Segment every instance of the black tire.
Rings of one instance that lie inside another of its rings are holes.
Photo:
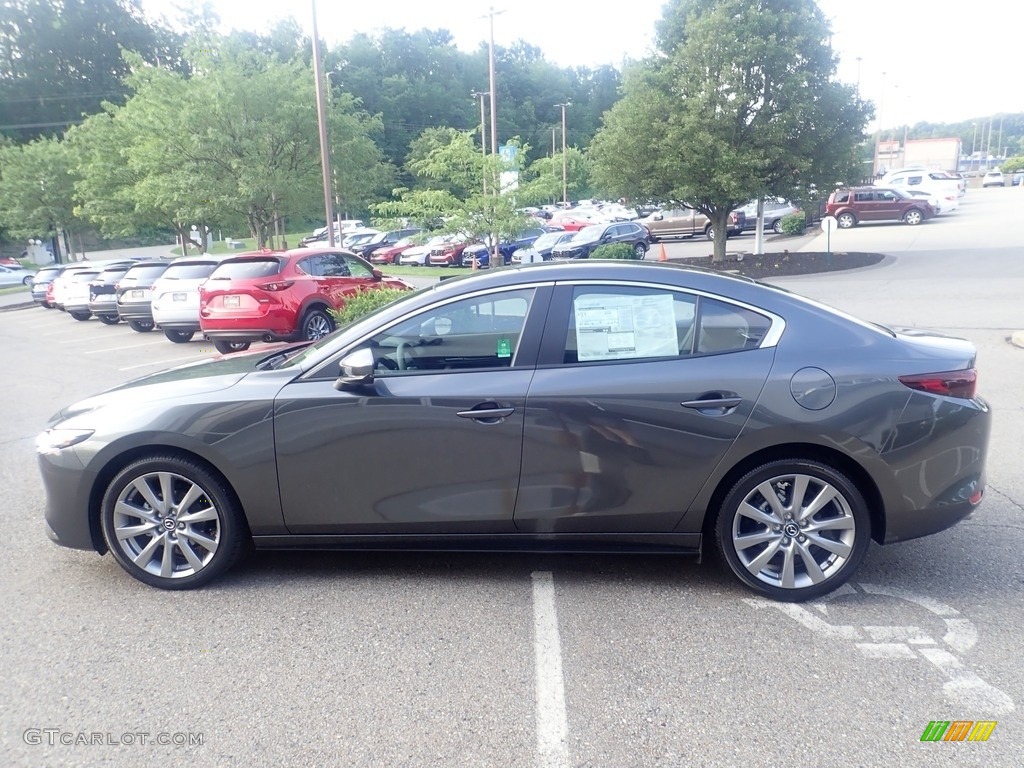
[[[31,288],[34,279],[33,276],[26,276],[21,283],[25,286]]]
[[[101,314],[97,315],[98,319],[103,323],[107,325],[115,325],[119,323],[120,319],[118,315],[107,315]]]
[[[324,309],[318,308],[310,308],[303,316],[299,331],[300,339],[310,341],[315,341],[320,339],[327,335],[335,329],[335,325],[332,318]]]
[[[100,521],[103,536],[113,557],[126,572],[143,583],[163,589],[178,590],[200,587],[221,575],[237,561],[250,537],[241,509],[224,480],[199,462],[174,456],[156,454],[134,462],[118,473],[107,487],[101,504]],[[188,495],[193,496],[184,511],[176,507]],[[125,535],[126,529],[134,529],[134,535]],[[145,497],[139,488],[145,486],[148,491]]]
[[[714,229],[712,225],[708,225],[705,229],[705,236],[708,240],[713,241],[714,239]]]
[[[908,225],[915,226],[919,224],[924,220],[924,216],[920,210],[912,208],[905,213],[902,220]]]
[[[195,332],[193,331],[185,331],[170,329],[164,329],[164,334],[167,339],[175,343],[186,343],[192,340]]]
[[[154,322],[150,320],[128,320],[127,323],[130,328],[134,331],[142,333],[147,333],[154,330]]]
[[[863,559],[870,541],[871,521],[863,495],[848,477],[827,464],[811,460],[794,459],[769,462],[747,473],[735,483],[724,498],[715,522],[715,539],[719,553],[734,574],[750,589],[777,600],[795,602],[817,598],[835,589],[851,577]],[[835,492],[819,509],[801,519],[801,510],[813,505],[819,493]],[[762,494],[764,488],[772,488],[774,500]],[[737,546],[745,538],[750,538],[747,546]]]
[[[851,212],[843,212],[837,216],[836,220],[838,228],[851,228],[858,223],[855,215]]]
[[[69,313],[71,317],[78,321],[85,321],[89,320],[91,316],[91,312],[87,311],[70,311]]]
[[[238,341],[214,340],[214,345],[218,352],[222,354],[228,354],[248,350],[251,343],[246,341]]]
[[[637,260],[644,260],[646,255],[647,249],[646,245],[642,242],[636,242],[633,247],[634,255]]]
[[[783,234],[783,231],[781,223],[781,219],[778,219],[773,222],[771,229],[776,234]]]

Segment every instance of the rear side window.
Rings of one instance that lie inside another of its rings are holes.
[[[845,191],[836,192],[834,198],[834,203],[847,203],[849,200],[849,192]]]
[[[236,261],[226,261],[217,266],[210,276],[210,280],[248,279],[268,277],[278,274],[281,268],[280,262],[276,259],[247,259]]]
[[[870,191],[865,191],[861,192],[855,192],[855,202],[868,202],[874,200],[874,193]]]
[[[709,354],[757,348],[769,330],[771,323],[770,318],[748,309],[709,298],[702,298],[700,303],[699,320],[700,331],[697,340],[697,353]]]
[[[217,268],[218,264],[215,262],[199,262],[201,263],[183,264],[173,264],[161,275],[165,279],[197,279],[209,277],[212,272]]]

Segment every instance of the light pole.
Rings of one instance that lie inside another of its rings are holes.
[[[553,106],[561,108],[562,126],[562,170],[563,192],[563,204],[567,204],[567,153],[566,126],[566,108],[571,106],[571,101],[567,101]]]
[[[506,11],[495,11],[491,5],[488,15],[490,23],[489,46],[489,83],[491,126],[491,150],[492,156],[498,156],[496,94],[495,71],[494,16]],[[491,268],[497,268],[504,265],[499,265],[500,251],[497,233],[492,232],[491,236],[493,251],[490,261]],[[493,179],[493,191],[495,196],[500,195],[500,177]]]
[[[486,119],[485,112],[484,97],[490,95],[490,92],[484,92],[472,91],[470,96],[479,98],[480,108],[480,122],[481,152],[484,163],[483,182],[483,193],[487,194],[486,167],[486,158],[487,154],[486,147]]]
[[[879,107],[877,115],[877,125],[875,146],[873,168],[873,175],[877,177],[879,170],[879,165],[880,145],[882,129],[882,114],[884,105],[885,91],[885,79],[886,71],[881,72],[882,80],[881,97],[879,103]]]
[[[329,246],[333,248],[335,244],[334,231],[334,221],[331,188],[332,173],[329,152],[329,144],[326,121],[326,110],[324,100],[322,67],[316,17],[316,0],[311,0],[312,8],[312,49],[319,133],[321,153],[325,214]]]

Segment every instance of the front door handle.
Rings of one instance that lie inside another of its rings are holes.
[[[515,407],[501,407],[493,403],[486,403],[473,409],[464,411],[457,412],[458,417],[472,419],[484,423],[493,424],[498,423],[505,418],[512,415],[515,411]]]
[[[696,410],[707,415],[724,415],[730,412],[734,409],[742,402],[742,397],[731,395],[706,396],[699,399],[684,401],[681,404],[683,407]]]

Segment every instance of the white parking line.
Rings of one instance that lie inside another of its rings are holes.
[[[211,357],[211,353],[186,357],[157,360],[124,367],[116,369],[120,372],[132,370],[140,368],[158,366],[164,366],[184,363]]]
[[[536,713],[538,744],[538,768],[567,768],[569,764],[567,740],[568,733],[559,634],[554,595],[553,576],[551,572],[533,572],[533,590],[535,643]]]
[[[86,351],[84,354],[100,354],[117,351],[140,348],[157,345],[162,345],[166,342],[162,339],[138,344],[118,346],[119,347],[106,348]]]

